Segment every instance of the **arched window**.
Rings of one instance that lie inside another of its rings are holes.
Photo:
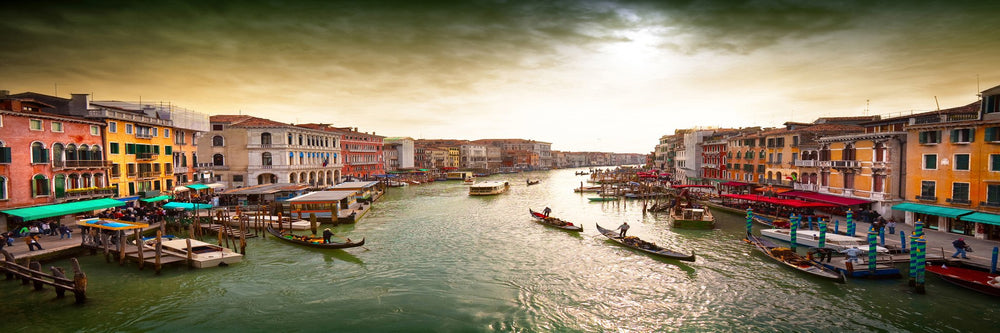
[[[39,175],[34,176],[31,183],[33,196],[37,197],[40,196],[48,196],[50,192],[49,191],[49,182],[47,178],[43,175],[39,174]]]
[[[212,142],[212,146],[217,147],[225,146],[224,145],[224,139],[222,136],[218,135],[217,135],[213,137]]]
[[[7,180],[4,176],[0,176],[0,200],[4,200],[8,199],[7,192]]]
[[[70,161],[75,161],[79,160],[79,159],[77,151],[77,146],[74,144],[70,144],[66,147],[65,154],[65,160]]]
[[[216,166],[221,166],[225,165],[224,162],[224,156],[221,154],[214,154],[213,157],[213,164]]]
[[[885,155],[886,147],[884,143],[880,142],[875,145],[874,154],[874,161],[877,162],[882,162],[886,160]]]
[[[288,145],[292,145],[293,143],[293,136],[290,132],[287,136],[287,143]]]
[[[95,145],[91,147],[90,159],[93,160],[99,161],[104,160],[103,156],[101,152],[101,147],[97,145]]]
[[[80,160],[90,160],[90,155],[89,146],[85,144],[82,144],[77,150],[77,158]]]
[[[844,149],[842,153],[842,160],[855,160],[855,149],[853,144],[847,144]]]
[[[298,143],[299,145],[303,145],[303,135],[300,134],[298,137]]]
[[[53,162],[57,162],[57,165],[62,165],[62,163],[59,163],[64,161],[64,152],[65,150],[63,144],[59,143],[55,143],[53,146],[52,151]]]
[[[272,144],[272,137],[270,133],[264,132],[266,133],[262,133],[260,138],[262,146],[263,145],[268,145]]]
[[[271,153],[267,152],[263,152],[265,153],[262,153],[262,165],[267,166],[271,166],[272,164],[272,157]]]
[[[45,149],[43,144],[39,142],[35,142],[31,144],[32,163],[49,163],[48,149]]]

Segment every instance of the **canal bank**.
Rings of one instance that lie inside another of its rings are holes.
[[[582,179],[571,169],[487,177],[512,182],[509,193],[486,197],[470,197],[461,182],[444,182],[391,189],[359,224],[332,227],[339,237],[367,237],[366,248],[328,251],[296,247],[268,237],[248,240],[248,256],[238,265],[193,271],[180,267],[165,268],[160,275],[138,270],[131,264],[106,263],[101,255],[79,257],[90,279],[87,305],[53,301],[51,293],[35,293],[15,282],[0,283],[7,301],[0,303],[0,312],[22,321],[0,321],[0,329],[24,330],[28,322],[32,330],[85,331],[371,331],[810,331],[975,332],[992,328],[1000,317],[994,299],[962,289],[928,276],[926,295],[914,294],[904,280],[850,280],[844,285],[802,276],[765,258],[741,240],[746,226],[741,216],[720,213],[717,230],[672,230],[666,215],[643,213],[641,200],[590,204],[585,196],[572,191]],[[595,224],[613,228],[624,221],[633,226],[628,233],[670,248],[694,250],[699,258],[692,264],[650,257],[615,244],[596,232]],[[537,224],[528,214],[527,208],[541,209],[551,207],[553,216],[584,226],[584,232],[571,233]],[[528,177],[543,181],[529,188],[522,180]],[[65,265],[66,259],[47,264]]]

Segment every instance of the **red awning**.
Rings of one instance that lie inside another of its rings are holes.
[[[688,188],[715,188],[714,186],[710,185],[672,185],[671,188],[679,189]]]
[[[446,170],[456,170],[459,168],[455,167],[444,167],[441,169]]]
[[[739,182],[729,181],[727,182],[722,183],[719,185],[726,186],[734,186],[738,187],[745,186],[749,186],[754,185],[754,184]]]
[[[834,207],[837,205],[821,202],[815,202],[792,199],[784,199],[759,195],[743,194],[723,194],[722,197],[759,202],[768,203],[785,206],[796,208],[811,207]]]
[[[794,197],[814,201],[830,203],[841,206],[850,206],[871,203],[872,201],[854,198],[852,198],[807,191],[790,191],[788,192],[780,193],[781,196]]]

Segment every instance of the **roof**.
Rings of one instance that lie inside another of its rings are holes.
[[[243,195],[266,194],[271,194],[281,192],[294,192],[303,190],[310,187],[308,185],[291,183],[274,183],[270,184],[263,184],[240,188],[233,189],[226,191],[220,194],[227,195]]]
[[[345,189],[362,188],[373,187],[378,184],[378,181],[357,181],[353,182],[346,182],[338,184],[332,187],[334,189]]]
[[[212,123],[228,123],[228,126],[233,127],[288,127],[292,125],[267,119],[244,115],[214,115],[209,118]]]
[[[955,107],[939,110],[929,111],[917,113],[913,113],[908,115],[896,117],[886,118],[879,120],[861,123],[861,125],[871,125],[883,123],[896,123],[907,119],[929,115],[942,114],[953,114],[974,113],[978,113],[981,107],[981,101],[976,101],[963,106]]]
[[[81,201],[50,205],[6,210],[1,212],[9,215],[21,217],[24,221],[28,221],[51,217],[67,215],[114,207],[124,206],[127,203],[114,199],[105,198],[100,199]]]
[[[320,191],[312,192],[297,196],[285,201],[289,203],[299,203],[322,202],[330,202],[342,200],[354,196],[355,192],[351,191],[338,190],[336,191]]]

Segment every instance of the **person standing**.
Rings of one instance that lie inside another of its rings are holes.
[[[619,237],[622,238],[626,237],[627,232],[630,227],[626,220],[626,222],[625,222],[617,228],[620,232]]]
[[[968,259],[966,251],[966,248],[969,246],[964,242],[964,238],[959,237],[957,240],[953,241],[953,246],[955,247],[956,251],[952,258],[957,258],[961,253],[962,259]]]
[[[329,243],[331,242],[331,238],[334,234],[333,233],[329,228],[325,228],[324,232],[323,230],[323,235],[324,243]]]
[[[888,233],[891,234],[895,234],[895,231],[896,223],[894,220],[890,219],[886,224],[886,226],[888,229]]]
[[[36,234],[26,237],[25,238],[25,242],[29,248],[29,251],[34,251],[36,247],[39,251],[43,249],[38,242],[38,239],[40,239],[40,235]]]
[[[861,252],[861,251],[857,246],[853,246],[853,247],[842,251],[840,252],[847,254],[848,257],[847,262],[855,262],[853,263],[859,262],[858,256]]]
[[[550,213],[551,213],[551,209],[549,207],[545,207],[543,210],[543,213],[545,217],[549,217]]]

